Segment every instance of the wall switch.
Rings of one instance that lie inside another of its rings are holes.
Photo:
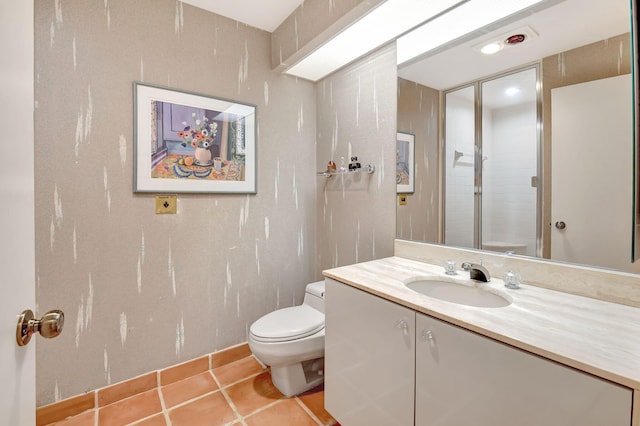
[[[158,195],[154,197],[156,202],[155,203],[156,207],[155,214],[177,214],[177,195]]]
[[[398,197],[399,205],[406,205],[407,203],[407,196],[404,194],[400,194]]]

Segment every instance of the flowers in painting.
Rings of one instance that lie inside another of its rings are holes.
[[[186,122],[181,123],[185,126],[183,131],[179,132],[178,135],[184,141],[180,144],[184,147],[189,145],[193,148],[207,148],[211,146],[217,133],[218,124],[214,122],[210,122],[208,118],[204,115],[202,119],[197,118],[196,112],[191,114],[194,123],[193,127]]]

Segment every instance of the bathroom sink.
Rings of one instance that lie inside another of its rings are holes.
[[[476,307],[493,308],[509,306],[511,302],[507,298],[495,293],[479,287],[477,284],[470,283],[459,283],[437,279],[421,278],[409,282],[405,284],[409,289],[433,298],[453,303]]]

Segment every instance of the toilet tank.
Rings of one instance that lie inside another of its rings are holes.
[[[304,299],[302,303],[308,305],[321,312],[324,313],[324,305],[325,281],[319,281],[311,283],[306,286]]]

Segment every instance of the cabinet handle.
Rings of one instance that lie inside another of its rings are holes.
[[[426,330],[426,329],[422,331],[421,336],[421,337],[424,342],[429,342],[432,347],[435,343],[435,339],[431,330]]]
[[[408,335],[408,327],[409,329],[408,323],[404,320],[399,320],[396,324],[396,328],[401,329],[405,335]]]

